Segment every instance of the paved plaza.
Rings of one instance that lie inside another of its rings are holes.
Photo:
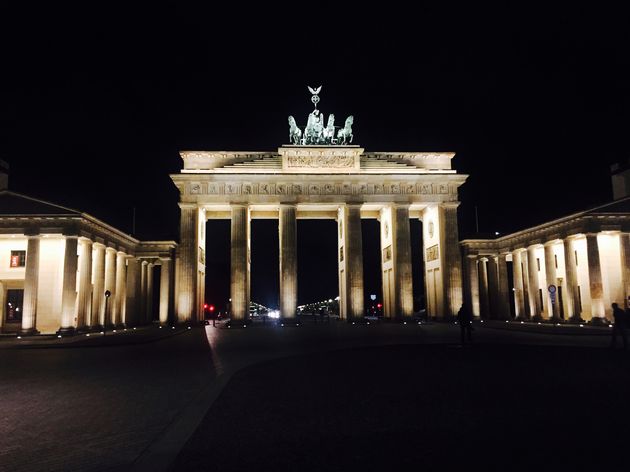
[[[609,331],[605,328],[572,328],[571,334],[544,334],[563,327],[490,323],[476,325],[473,345],[459,347],[459,328],[451,323],[350,325],[333,321],[327,325],[307,323],[297,328],[255,325],[244,329],[201,327],[175,330],[168,336],[159,330],[143,335],[141,342],[109,340],[111,344],[98,346],[73,343],[52,349],[55,339],[38,347],[18,348],[1,339],[0,394],[4,405],[0,428],[0,471],[122,470],[335,470],[427,467],[444,469],[475,465],[516,469],[562,469],[590,462],[618,469],[625,461],[624,454],[615,452],[627,435],[630,386],[630,354],[608,349]]]

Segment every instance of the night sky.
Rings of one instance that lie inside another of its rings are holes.
[[[11,164],[10,189],[85,211],[127,232],[132,232],[132,213],[136,207],[136,235],[142,239],[178,239],[178,194],[168,175],[181,169],[178,150],[273,150],[288,142],[287,114],[294,115],[302,125],[312,107],[306,85],[323,85],[319,109],[342,120],[353,113],[355,142],[369,151],[455,151],[454,168],[471,176],[461,190],[460,236],[475,236],[475,205],[481,233],[510,232],[612,199],[609,164],[627,160],[630,99],[628,14],[603,7],[521,2],[516,6],[472,3],[466,6],[435,2],[403,7],[387,1],[372,9],[341,7],[337,3],[297,2],[294,7],[250,6],[234,1],[229,6],[207,1],[205,7],[96,8],[89,2],[83,8],[0,6],[0,156]],[[337,295],[335,224],[323,221],[299,221],[300,303]],[[253,222],[253,299],[271,305],[277,298],[277,224],[271,221]],[[228,222],[212,222],[207,228],[222,253],[208,258],[208,297],[219,306],[228,294],[229,255]],[[378,288],[378,244],[376,223],[364,223],[367,295]],[[416,260],[420,258],[418,233],[413,240]]]

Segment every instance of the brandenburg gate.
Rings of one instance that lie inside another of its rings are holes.
[[[409,218],[419,218],[423,224],[423,251],[428,314],[433,317],[455,316],[462,302],[462,275],[457,222],[458,188],[468,178],[451,168],[452,152],[366,152],[363,148],[351,144],[353,117],[348,117],[343,128],[335,130],[334,116],[330,114],[327,127],[317,107],[319,91],[310,88],[315,107],[302,134],[293,117],[289,117],[291,144],[282,146],[275,152],[184,151],[180,153],[184,164],[181,172],[171,176],[180,193],[181,227],[176,269],[175,308],[179,322],[202,320],[205,282],[206,221],[210,219],[230,219],[231,226],[231,319],[238,322],[246,320],[249,314],[250,294],[250,223],[252,219],[278,219],[279,237],[280,317],[286,323],[295,322],[297,305],[297,219],[335,219],[338,224],[338,262],[340,317],[349,321],[361,320],[364,315],[364,299],[361,218],[376,218],[380,223],[381,261],[384,317],[392,319],[405,319],[413,316],[413,289]]]

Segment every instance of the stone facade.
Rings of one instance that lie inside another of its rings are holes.
[[[97,330],[105,326],[109,328],[140,325],[151,321],[143,307],[151,307],[151,293],[136,289],[141,273],[135,269],[138,264],[146,264],[147,268],[145,275],[148,285],[152,287],[154,266],[162,265],[163,293],[160,298],[159,322],[174,321],[172,260],[175,256],[176,243],[172,241],[140,241],[84,213],[8,191],[1,191],[0,197],[0,245],[0,330],[24,335],[42,333],[72,334],[78,331]],[[104,294],[107,289],[111,295],[106,301]]]
[[[363,317],[363,271],[360,218],[376,218],[381,224],[382,263],[385,316],[392,318],[405,318],[413,315],[409,219],[416,218],[439,229],[429,239],[439,257],[431,263],[431,291],[427,290],[431,316],[438,317],[454,315],[462,302],[461,263],[458,249],[457,222],[458,189],[467,178],[451,168],[452,153],[366,153],[358,146],[283,146],[276,152],[223,152],[185,151],[181,153],[183,168],[180,173],[171,176],[180,193],[181,223],[181,243],[177,267],[177,315],[179,320],[200,319],[203,315],[203,282],[205,275],[205,262],[193,262],[203,260],[205,223],[209,219],[232,219],[232,316],[240,319],[247,316],[249,301],[249,220],[259,218],[279,219],[281,315],[285,320],[295,317],[297,286],[297,237],[294,220],[308,218],[328,218],[337,220],[339,229],[339,281],[341,314],[349,320]]]
[[[567,320],[603,323],[613,318],[611,305],[614,301],[621,307],[627,307],[630,293],[630,198],[626,197],[612,203],[552,221],[544,224],[495,239],[469,239],[461,242],[466,265],[465,298],[476,316],[499,319]]]

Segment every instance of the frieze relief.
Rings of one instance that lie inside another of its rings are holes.
[[[305,184],[282,183],[220,182],[199,183],[194,182],[187,185],[188,195],[267,195],[271,196],[320,195],[446,195],[450,194],[457,195],[456,187],[445,184],[426,184],[403,182],[396,182],[383,184],[357,183],[346,183],[348,182]]]
[[[324,155],[316,156],[286,156],[287,168],[352,168],[355,164],[354,156],[322,156]]]

